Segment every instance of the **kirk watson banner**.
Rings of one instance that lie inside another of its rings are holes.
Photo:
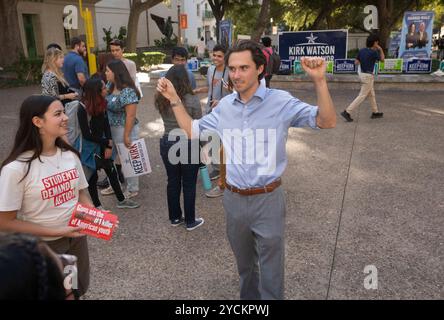
[[[348,30],[327,30],[325,31],[312,31],[290,32],[283,32],[279,33],[279,54],[282,60],[300,60],[300,58],[305,56],[312,57],[321,57],[329,61],[332,61],[336,59],[347,59],[347,42]]]

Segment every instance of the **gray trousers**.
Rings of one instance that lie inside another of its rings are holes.
[[[285,219],[286,209],[284,193],[281,186],[272,192],[249,196],[240,195],[225,189],[223,200],[223,205],[225,209],[228,239],[236,259],[240,280],[240,299],[261,300],[284,299],[284,278],[285,234]]]
[[[46,241],[49,247],[58,254],[70,254],[76,256],[78,260],[77,262],[78,272],[78,287],[80,296],[84,295],[87,291],[89,287],[90,277],[90,267],[88,245],[87,240],[87,236],[76,238],[66,238],[66,237],[53,241]]]

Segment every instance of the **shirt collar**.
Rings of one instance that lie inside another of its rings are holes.
[[[264,101],[266,93],[267,92],[267,88],[260,83],[256,91],[253,96],[253,97],[257,97]],[[232,101],[233,104],[236,101],[241,102],[239,103],[245,104],[241,99],[239,93],[235,93],[237,94],[233,94]],[[250,100],[251,102],[251,99]]]

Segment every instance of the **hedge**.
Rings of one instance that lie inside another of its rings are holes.
[[[137,67],[140,70],[142,66],[143,67],[148,68],[153,65],[157,65],[163,63],[164,60],[166,56],[164,53],[158,52],[143,52],[138,54],[136,53],[124,53],[124,57],[131,60],[135,62]]]
[[[18,80],[23,81],[23,80],[37,83],[41,82],[42,74],[41,70],[43,62],[43,58],[39,57],[35,58],[26,58],[25,56],[21,55],[18,61],[12,65],[11,71],[16,72]]]

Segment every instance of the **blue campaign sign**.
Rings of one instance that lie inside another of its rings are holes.
[[[430,59],[413,59],[406,61],[406,72],[409,73],[431,73],[432,64],[432,60]]]
[[[231,46],[232,42],[232,35],[233,25],[231,21],[232,20],[222,20],[219,25],[220,43],[221,44],[226,48],[232,47]]]
[[[282,60],[300,60],[300,58],[305,56],[322,57],[330,61],[337,59],[347,59],[347,42],[348,30],[328,30],[326,31],[314,31],[292,32],[283,32],[279,33],[279,54]]]
[[[431,57],[432,49],[432,37],[433,29],[434,11],[418,11],[416,12],[405,12],[403,22],[400,47],[399,50],[399,57],[405,60],[412,58],[428,59]]]
[[[197,71],[199,68],[199,61],[196,59],[191,59],[187,61],[188,69],[192,71]]]
[[[281,60],[281,62],[279,70],[279,74],[291,74],[292,64],[291,60]]]
[[[357,71],[357,67],[354,59],[336,59],[334,63],[334,73],[347,73],[345,74],[352,73],[356,73]]]

